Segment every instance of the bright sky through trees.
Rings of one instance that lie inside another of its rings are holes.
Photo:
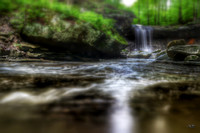
[[[122,3],[127,6],[131,6],[138,0],[122,0]]]
[[[171,1],[169,0],[167,0],[167,7],[169,8],[171,4]]]

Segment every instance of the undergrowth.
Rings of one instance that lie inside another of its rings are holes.
[[[117,33],[114,29],[114,20],[105,18],[100,14],[90,11],[86,11],[82,12],[80,8],[76,6],[68,5],[67,4],[62,2],[58,2],[57,0],[0,0],[0,12],[15,12],[16,17],[17,15],[17,20],[12,20],[17,23],[21,23],[18,21],[23,21],[23,17],[25,21],[25,22],[22,23],[29,23],[33,22],[38,21],[43,24],[47,24],[49,19],[52,15],[54,13],[58,13],[64,19],[69,20],[67,19],[72,20],[78,22],[82,21],[83,22],[87,22],[91,24],[94,28],[103,32],[112,38],[116,40],[122,44],[127,44],[126,40]]]

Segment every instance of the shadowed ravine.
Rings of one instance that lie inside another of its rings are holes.
[[[44,62],[36,63],[13,63],[6,62],[0,64],[0,128],[2,133],[27,133],[27,131],[30,133],[84,133],[148,133],[197,133],[200,129],[199,113],[200,109],[198,105],[200,100],[198,91],[199,87],[195,85],[198,80],[200,72],[200,67],[169,63],[154,62],[154,60],[138,59],[122,59],[120,60],[112,60],[97,62],[52,62],[48,63]],[[188,94],[187,89],[192,90]],[[183,83],[186,88],[181,87]]]

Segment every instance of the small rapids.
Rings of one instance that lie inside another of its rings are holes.
[[[42,104],[52,102],[63,97],[68,97],[76,94],[77,93],[86,91],[92,88],[94,85],[87,88],[67,88],[56,90],[58,89],[51,89],[39,94],[35,94],[35,95],[28,92],[23,92],[17,91],[19,92],[13,92],[5,97],[0,101],[1,104],[10,103],[15,103],[32,104]]]
[[[188,96],[180,102],[177,98],[168,100],[162,92],[154,93],[154,90],[158,89],[175,88],[188,89],[180,87],[182,82],[192,82],[199,79],[200,69],[198,66],[191,66],[174,64],[168,63],[156,62],[152,59],[121,59],[119,60],[109,60],[97,62],[61,62],[17,63],[5,62],[0,64],[0,121],[0,128],[2,132],[7,133],[27,133],[28,130],[31,133],[42,133],[46,132],[51,133],[75,133],[79,132],[88,133],[152,133],[157,133],[166,131],[187,133],[191,129],[187,127],[190,124],[199,124],[197,117],[191,117],[184,121],[178,120],[192,115],[199,116],[198,113],[199,108],[193,109],[199,101],[199,98],[193,100],[194,106],[187,100]],[[196,133],[199,128],[195,128],[192,132]],[[170,92],[171,95],[178,90]],[[158,84],[157,88],[153,86]],[[177,86],[171,86],[175,84]]]

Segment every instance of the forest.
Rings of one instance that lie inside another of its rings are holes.
[[[198,0],[137,0],[137,1],[131,8],[132,11],[136,14],[137,18],[137,19],[134,20],[134,23],[137,23],[147,25],[170,25],[187,24],[194,23],[192,24],[199,23],[200,21],[200,1]]]
[[[18,8],[20,8],[20,10],[23,10],[25,6],[24,5],[32,6],[33,7],[38,8],[38,10],[33,12],[39,12],[41,5],[44,9],[44,7],[48,7],[57,11],[62,12],[63,12],[65,16],[70,14],[74,17],[78,17],[80,11],[82,6],[87,7],[87,10],[94,11],[95,13],[95,8],[101,8],[102,4],[98,4],[100,3],[104,3],[109,4],[116,7],[117,9],[126,10],[132,12],[136,17],[133,21],[134,24],[153,25],[161,25],[165,26],[170,25],[195,24],[200,22],[200,1],[198,0],[135,0],[132,5],[128,7],[123,4],[121,0],[97,0],[91,1],[89,2],[93,4],[85,4],[89,1],[85,2],[84,0],[83,1],[69,0],[49,0],[51,1],[45,0],[39,0],[35,1],[29,0],[18,0],[14,1],[10,0],[1,0],[0,3],[0,10],[3,11],[7,11],[12,10]],[[89,18],[87,16],[82,19],[88,18],[86,19],[90,19],[86,21],[93,21],[92,18],[98,18],[98,16],[94,16]],[[105,22],[106,24],[110,25],[112,24],[106,21]],[[39,14],[35,13],[35,15],[40,15],[42,16],[44,14]],[[91,6],[91,5],[95,6],[92,9]],[[68,8],[70,7],[69,6],[73,5],[73,7]],[[65,3],[66,5],[63,4]]]

